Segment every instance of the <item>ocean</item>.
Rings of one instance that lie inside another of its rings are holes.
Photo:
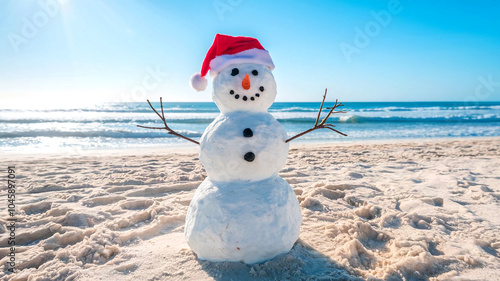
[[[39,110],[0,109],[0,152],[61,152],[74,150],[136,148],[147,147],[169,147],[195,145],[171,135],[163,130],[150,130],[137,127],[136,125],[153,126],[162,126],[162,122],[145,102],[139,103],[109,103],[92,107]],[[341,142],[359,140],[400,139],[493,136],[500,136],[500,102],[480,102],[476,103],[454,102],[345,102],[343,109],[348,113],[332,115],[328,123],[333,123],[339,131],[346,133],[347,138],[328,130],[317,130],[293,141],[294,143],[303,142]],[[205,129],[220,112],[214,103],[166,103],[164,105],[165,115],[170,127],[180,133],[194,139],[199,139]],[[269,111],[284,127],[288,134],[292,136],[313,126],[320,103],[316,102],[275,102]],[[153,103],[154,107],[159,107],[159,103]],[[325,102],[325,107],[332,104]]]

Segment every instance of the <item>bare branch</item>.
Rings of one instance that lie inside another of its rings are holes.
[[[149,102],[149,98],[147,101],[149,105],[152,109],[158,116],[159,118],[163,120],[163,118],[156,110],[152,105],[150,101]]]
[[[320,128],[316,127],[315,127],[310,129],[309,129],[290,138],[285,141],[287,143],[301,136],[313,131]]]
[[[348,136],[347,135],[335,129],[333,129],[334,125],[332,124],[327,124],[326,122],[331,115],[331,114],[340,113],[345,113],[345,111],[335,111],[336,108],[343,106],[343,104],[338,102],[338,99],[336,100],[334,105],[331,107],[326,108],[330,110],[326,116],[318,125],[318,123],[323,107],[327,92],[327,89],[325,89],[325,93],[322,100],[321,104],[315,123],[313,127],[290,138],[285,141],[287,143],[295,139],[313,131],[319,129],[328,129],[340,134],[344,136]]]
[[[320,124],[321,125],[323,125],[330,116],[335,109],[341,105],[341,104],[342,103],[338,104],[338,100],[337,98],[333,107],[332,107],[327,115],[322,121]]]
[[[326,127],[326,128],[338,133],[344,136],[347,136],[347,134],[345,134],[335,129],[328,127]]]
[[[323,99],[321,103],[320,108],[318,112],[318,113],[315,123],[314,127],[317,126],[320,116],[320,115],[322,111],[323,106],[327,93],[327,89],[326,87],[325,92],[323,96]]]
[[[161,116],[158,112],[152,105],[150,101],[148,99],[147,101],[151,108],[158,116],[163,122],[164,123],[164,127],[152,127],[137,125],[139,127],[149,129],[163,129],[167,130],[168,133],[184,139],[199,145],[200,143],[197,141],[182,135],[169,128],[169,126],[168,126],[164,115],[164,111],[163,106],[162,99],[160,96]]]
[[[148,129],[167,129],[164,127],[153,127],[138,125],[135,126]]]
[[[162,100],[162,97],[160,97],[160,101],[162,116],[162,120],[164,124],[166,129],[170,131],[171,131],[166,122],[165,115],[164,117],[164,112]]]

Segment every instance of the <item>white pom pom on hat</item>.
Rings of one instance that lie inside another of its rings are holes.
[[[190,80],[190,84],[193,89],[199,92],[199,91],[203,91],[206,89],[207,85],[207,80],[204,76],[203,78],[200,73],[195,73],[191,76]]]
[[[206,89],[207,85],[207,80],[205,77],[209,70],[212,78],[216,77],[218,73],[231,64],[246,63],[256,63],[264,65],[268,67],[272,70],[274,69],[274,65],[268,51],[264,49],[258,40],[250,37],[235,36],[216,34],[214,41],[205,58],[202,65],[201,72],[193,74],[190,79],[190,84],[193,89],[197,91],[202,91]]]

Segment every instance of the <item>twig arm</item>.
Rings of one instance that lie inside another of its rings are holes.
[[[325,94],[323,95],[323,99],[321,103],[315,123],[313,127],[294,136],[290,138],[285,141],[287,143],[295,139],[313,131],[318,129],[322,129],[322,128],[331,130],[344,136],[348,136],[347,135],[333,128],[335,126],[331,124],[326,124],[326,122],[331,115],[331,114],[336,113],[345,113],[345,111],[335,111],[335,109],[341,106],[343,106],[343,104],[338,102],[338,100],[336,100],[334,105],[330,108],[329,107],[330,110],[325,118],[320,122],[319,121],[320,115],[322,111],[327,92],[327,89],[325,89]]]
[[[313,131],[314,130],[319,128],[312,128],[310,129],[309,129],[294,136],[290,138],[285,141],[287,143],[301,136]]]
[[[192,142],[198,145],[200,145],[201,144],[197,141],[182,135],[169,128],[166,121],[164,114],[162,99],[160,96],[161,116],[159,113],[152,105],[150,101],[148,99],[147,101],[152,110],[154,111],[163,122],[164,123],[164,127],[152,127],[137,125],[137,127],[139,127],[149,129],[163,129],[167,130],[168,133],[184,139],[188,141]]]
[[[327,93],[327,89],[325,89],[325,93],[324,93],[322,102],[321,103],[320,108],[318,112],[318,114],[316,119],[314,127],[315,126],[317,126],[320,116],[323,106]]]
[[[287,143],[295,139],[313,131],[319,129],[329,129],[340,134],[344,136],[347,136],[347,134],[345,134],[337,130],[332,128],[334,126],[330,124],[326,124],[324,125],[319,125],[302,132],[290,138],[285,141]]]

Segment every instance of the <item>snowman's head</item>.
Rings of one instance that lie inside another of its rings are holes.
[[[223,114],[227,113],[237,111],[266,112],[274,101],[277,93],[276,88],[276,83],[269,67],[261,64],[247,63],[233,64],[220,71],[213,81],[213,99]]]

